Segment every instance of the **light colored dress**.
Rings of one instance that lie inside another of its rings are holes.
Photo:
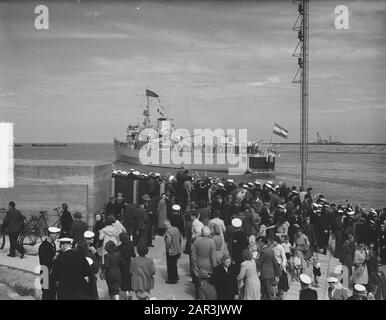
[[[241,299],[244,300],[261,300],[261,286],[256,267],[256,263],[254,259],[248,260],[241,263],[241,267],[240,272],[237,278],[238,282],[244,281],[244,286],[243,293]]]
[[[365,254],[361,251],[357,250],[355,253],[354,260],[354,266],[355,264],[353,275],[353,283],[356,284],[360,284],[364,285],[368,284],[369,278],[368,271],[365,259],[366,258]]]

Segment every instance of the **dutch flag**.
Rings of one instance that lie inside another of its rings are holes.
[[[287,139],[288,137],[288,130],[287,130],[280,126],[276,123],[274,123],[273,133],[283,138]]]

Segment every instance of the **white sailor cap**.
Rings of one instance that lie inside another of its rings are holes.
[[[372,207],[369,211],[370,213],[377,214],[377,213]]]
[[[334,283],[338,282],[338,279],[334,277],[329,277],[327,280],[328,283]]]
[[[73,239],[71,238],[66,237],[58,239],[58,242],[61,243],[68,243],[72,244],[73,243]]]
[[[92,265],[93,263],[93,259],[89,258],[91,257],[86,257],[86,259],[89,265]]]
[[[285,207],[282,205],[278,205],[278,208],[284,210],[285,210]]]
[[[313,206],[317,208],[319,208],[323,206],[316,203],[313,203]]]
[[[231,224],[232,222],[232,226],[237,227],[235,228],[241,227],[242,223],[242,220],[238,218],[234,218],[233,220],[232,218]]]
[[[268,186],[269,185],[273,185],[273,182],[271,181],[267,181]]]
[[[181,209],[180,205],[176,204],[175,203],[172,207],[173,210],[177,211],[181,210]]]
[[[350,216],[353,216],[355,213],[355,211],[350,211],[346,213]]]
[[[153,174],[157,177],[159,177],[161,175],[158,173]]]
[[[340,213],[344,213],[345,212],[341,209],[340,209],[336,212]]]
[[[132,168],[129,170],[131,172],[136,170]]]
[[[48,229],[49,233],[60,233],[61,230],[59,228],[55,227],[49,227]]]
[[[319,198],[319,201],[325,202],[329,202],[324,198]]]
[[[253,186],[253,183],[252,182],[248,182],[248,186]]]
[[[94,232],[89,231],[85,231],[87,232],[84,232],[84,238],[88,238],[88,239],[92,238],[96,237],[95,236]]]
[[[224,187],[224,184],[220,182],[219,184],[218,182],[218,186],[223,187]]]
[[[138,171],[133,171],[133,174],[137,176],[138,175],[140,175],[140,172]]]
[[[171,181],[175,178],[172,174],[170,177],[169,175],[169,181]]]
[[[363,285],[359,284],[355,284],[354,287],[354,289],[358,292],[364,292],[366,289]]]
[[[261,185],[261,183],[257,180],[253,183],[256,185]]]
[[[308,285],[312,283],[312,282],[311,278],[307,275],[305,274],[301,274],[300,277],[301,282],[303,282],[303,283]]]
[[[232,183],[234,183],[234,180],[232,179],[227,179],[227,182]]]
[[[244,188],[248,188],[248,185],[244,184],[241,186]]]

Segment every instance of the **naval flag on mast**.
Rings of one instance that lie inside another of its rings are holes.
[[[276,123],[274,123],[273,133],[283,138],[287,139],[288,137],[288,130],[287,130],[280,126]]]
[[[159,95],[156,93],[150,90],[146,89],[146,96],[150,97],[157,98],[160,103]]]

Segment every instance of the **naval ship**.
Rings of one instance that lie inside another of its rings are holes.
[[[164,108],[160,103],[158,94],[150,90],[146,89],[147,104],[143,112],[144,119],[142,124],[129,124],[126,131],[126,140],[122,141],[114,137],[114,149],[116,156],[116,160],[130,164],[143,165],[154,167],[208,171],[223,172],[227,172],[232,167],[237,166],[224,161],[230,152],[237,157],[240,151],[240,146],[226,136],[212,143],[197,143],[192,135],[189,146],[182,142],[183,138],[179,136],[172,138],[175,127],[171,119],[167,116]],[[247,142],[245,154],[246,168],[243,173],[262,173],[273,172],[275,169],[275,159],[279,156],[273,145],[265,143],[261,140],[257,142]],[[189,160],[178,163],[171,161],[160,161],[155,163],[145,164],[140,160],[140,150],[149,147],[157,143],[161,153],[177,147],[180,157],[186,160],[183,156],[184,152],[189,154]],[[151,123],[150,103],[149,98],[156,98],[159,102],[157,113],[156,123]],[[145,129],[151,129],[156,133],[156,137],[150,137],[144,134]],[[201,152],[202,161],[198,161],[194,156],[196,149]]]

